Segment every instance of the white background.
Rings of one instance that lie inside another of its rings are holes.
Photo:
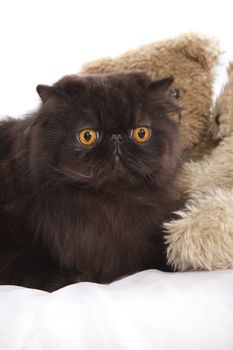
[[[170,0],[151,1],[123,0],[114,1],[110,0],[85,0],[81,1],[69,0],[37,0],[0,0],[0,116],[7,115],[16,116],[36,108],[39,100],[35,91],[37,83],[53,83],[63,75],[78,72],[84,62],[104,56],[115,56],[127,50],[152,41],[175,36],[183,32],[194,31],[216,36],[220,39],[224,48],[229,52],[233,52],[233,2],[229,0],[216,1],[212,0]]]

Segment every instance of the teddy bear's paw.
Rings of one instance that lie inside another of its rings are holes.
[[[165,224],[165,228],[167,233],[166,238],[168,263],[173,266],[176,270],[182,271],[193,270],[215,270],[233,268],[233,190],[229,191],[219,189],[206,196],[188,202],[184,210],[177,212],[178,219]]]

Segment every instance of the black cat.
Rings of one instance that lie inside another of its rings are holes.
[[[0,123],[0,284],[14,284],[48,290],[54,290],[70,283],[81,281],[109,282],[124,275],[151,268],[167,270],[165,249],[161,225],[169,216],[176,205],[173,195],[175,177],[181,165],[181,149],[177,124],[169,118],[169,113],[178,112],[178,108],[169,92],[173,77],[157,81],[151,81],[149,77],[142,73],[121,73],[86,77],[70,76],[65,77],[52,86],[38,85],[37,90],[42,100],[41,108],[29,117],[19,120],[8,119]]]

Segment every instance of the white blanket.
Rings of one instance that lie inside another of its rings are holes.
[[[233,350],[233,270],[211,272],[165,273],[154,270],[148,270],[123,279],[108,285],[101,285],[90,283],[82,283],[69,286],[50,294],[46,292],[11,286],[0,286],[0,350],[125,350],[217,350]]]

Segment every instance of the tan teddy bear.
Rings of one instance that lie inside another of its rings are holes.
[[[104,73],[127,70],[137,70],[145,72],[155,79],[162,78],[169,75],[173,75],[175,79],[173,88],[182,111],[182,120],[180,126],[184,148],[192,150],[191,159],[196,160],[185,164],[183,173],[179,179],[180,192],[187,200],[185,208],[177,213],[177,219],[165,225],[167,231],[168,257],[169,262],[179,271],[223,269],[233,267],[233,136],[230,135],[233,130],[233,83],[232,64],[228,68],[229,81],[218,98],[210,124],[209,120],[214,76],[213,72],[218,62],[220,51],[216,40],[198,34],[186,34],[179,37],[150,44],[128,52],[114,59],[108,58],[86,64],[83,69],[83,74]]]
[[[136,49],[127,52],[115,58],[104,58],[84,65],[82,73],[84,74],[107,73],[119,71],[142,71],[147,73],[154,79],[158,79],[172,75],[175,79],[173,86],[173,92],[177,99],[178,103],[182,110],[182,122],[180,126],[182,140],[185,149],[193,150],[190,154],[191,159],[200,159],[203,155],[210,147],[210,141],[207,134],[208,120],[212,97],[212,89],[214,77],[214,70],[218,62],[220,54],[220,50],[217,40],[198,34],[192,33],[188,33],[172,39],[164,40],[145,45]]]
[[[166,240],[168,245],[168,260],[176,269],[181,271],[192,270],[212,270],[233,268],[233,62],[228,66],[228,81],[222,90],[215,104],[210,122],[210,134],[215,141],[219,141],[219,143],[210,155],[206,155],[202,161],[190,162],[185,165],[183,173],[179,181],[188,198],[185,208],[177,213],[177,220],[164,224],[168,233]]]

